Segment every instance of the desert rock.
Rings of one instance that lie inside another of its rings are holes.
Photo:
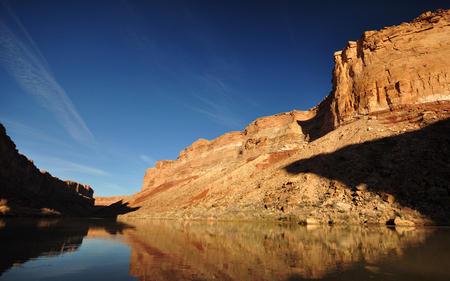
[[[385,223],[398,216],[417,225],[428,224],[450,224],[449,209],[445,195],[450,193],[450,120],[450,11],[440,9],[434,13],[425,13],[412,22],[365,33],[355,42],[349,42],[341,52],[334,53],[335,64],[332,80],[332,91],[322,102],[308,112],[294,111],[257,119],[243,131],[229,133],[210,141],[201,139],[182,151],[177,160],[160,161],[145,173],[142,190],[126,199],[125,203],[137,209],[123,216],[178,219],[273,220],[304,222],[309,217],[322,224],[359,223]]]
[[[394,109],[401,106],[431,102],[450,100],[450,12],[439,10],[434,13],[425,13],[411,23],[406,23],[376,31],[367,31],[357,42],[349,42],[343,51],[334,53],[336,67],[333,72],[333,91],[330,97],[333,117],[334,127],[359,117],[378,111]]]

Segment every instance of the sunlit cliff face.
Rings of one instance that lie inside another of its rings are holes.
[[[450,28],[447,24],[450,20],[450,12],[439,9],[436,13],[425,13],[410,23],[406,23],[376,31],[368,31],[356,42],[349,42],[343,50],[335,53],[335,67],[333,73],[333,100],[332,104],[335,127],[356,117],[383,110],[391,110],[403,105],[450,100],[450,70],[449,66],[450,58]]]
[[[450,224],[448,213],[450,186],[448,171],[450,152],[449,133],[450,103],[450,11],[439,10],[435,13],[426,13],[410,23],[367,32],[356,42],[350,42],[342,51],[335,54],[332,91],[319,105],[306,112],[296,111],[260,118],[253,122],[243,131],[229,133],[210,141],[200,139],[181,152],[177,160],[158,161],[155,168],[148,169],[144,177],[142,191],[130,196],[124,201],[136,210],[124,216],[181,219],[226,220],[287,220],[299,222],[312,218],[322,224],[386,224],[396,220],[410,225]]]

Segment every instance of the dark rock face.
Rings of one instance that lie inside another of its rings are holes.
[[[89,214],[93,209],[94,202],[93,195],[93,190],[90,186],[71,181],[64,181],[52,176],[46,171],[39,170],[33,163],[33,161],[28,159],[23,155],[19,153],[14,143],[7,134],[4,126],[0,123],[0,215],[13,216],[25,216],[60,215],[81,216]]]

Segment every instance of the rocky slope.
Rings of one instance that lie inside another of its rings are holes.
[[[34,165],[32,160],[27,159],[24,155],[20,154],[16,148],[13,142],[6,133],[4,126],[0,123],[0,216],[37,216],[60,215],[67,215],[78,216],[90,214],[93,210],[94,201],[93,196],[93,190],[90,186],[67,180],[64,181],[52,176],[46,171],[40,170]]]
[[[180,153],[179,159],[156,162],[156,167],[146,170],[142,190],[124,200],[126,206],[138,209],[123,216],[163,218],[253,220],[290,220],[314,223],[341,223],[450,224],[449,210],[450,198],[450,11],[439,10],[434,13],[427,12],[412,22],[375,31],[365,32],[357,42],[349,42],[342,51],[334,54],[335,60],[331,93],[316,107],[306,112],[296,111],[258,119],[241,132],[232,132],[210,141],[200,139]]]

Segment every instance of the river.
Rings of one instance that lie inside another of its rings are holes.
[[[120,221],[101,219],[34,219],[10,218],[0,220],[0,280],[217,280],[302,280],[306,279],[327,280],[450,280],[450,228],[438,227],[336,226],[304,226],[293,224],[237,222],[184,221],[129,219]]]

